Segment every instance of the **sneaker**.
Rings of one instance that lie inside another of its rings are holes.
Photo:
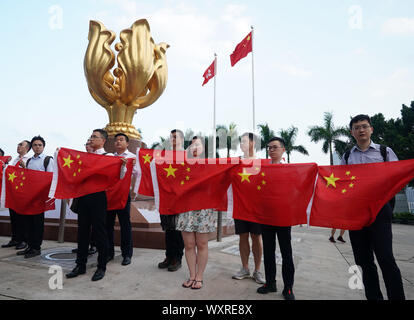
[[[250,278],[250,271],[247,269],[241,268],[237,273],[232,276],[233,280],[234,279],[240,280],[246,278]]]
[[[277,292],[276,284],[275,283],[271,285],[269,285],[265,284],[257,289],[257,293],[264,294],[266,294],[270,292]]]
[[[182,265],[180,260],[175,260],[174,258],[171,262],[171,264],[169,265],[167,270],[170,271],[176,271],[180,268],[181,268]]]
[[[336,239],[339,241],[343,243],[347,242],[340,236]]]
[[[253,279],[257,282],[255,283],[261,284],[265,284],[266,282],[263,275],[260,271],[254,271],[253,275]]]
[[[333,244],[334,243],[336,242],[332,236],[329,238],[329,242],[330,240]]]
[[[286,301],[287,300],[295,300],[295,295],[294,297],[293,291],[291,287],[285,287],[282,293],[282,294]]]

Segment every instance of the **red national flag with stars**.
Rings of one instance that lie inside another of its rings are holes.
[[[313,192],[317,168],[316,163],[302,164],[269,164],[268,160],[262,160],[261,165],[240,165],[232,170],[232,195],[230,209],[233,213],[233,218],[267,225],[278,226],[291,226],[307,223],[307,215],[306,211]]]
[[[126,165],[127,171],[123,179],[121,179],[113,186],[106,190],[107,204],[107,210],[119,210],[125,208],[130,190],[132,172],[133,168],[133,164],[134,158],[129,158]]]
[[[109,156],[83,152],[65,148],[60,148],[55,154],[56,164],[54,168],[52,184],[50,191],[49,196],[59,199],[67,199],[80,197],[89,194],[106,190],[117,183],[120,179],[120,173],[122,162],[120,157]]]
[[[20,214],[29,215],[34,215],[42,213],[48,210],[54,209],[54,199],[49,199],[48,195],[52,179],[52,173],[48,172],[26,169],[14,166],[8,166],[4,171],[4,179],[2,188],[1,201],[3,207],[12,209]]]
[[[318,167],[318,177],[310,218],[309,225],[331,228],[336,228],[346,230],[359,230],[373,223],[380,209],[414,177],[414,160],[402,160],[404,161],[385,162],[350,165],[322,166]]]
[[[151,174],[150,164],[155,155],[156,158],[164,156],[165,152],[164,150],[150,149],[146,149],[139,148],[137,151],[137,157],[138,161],[136,163],[137,178],[134,192],[137,194],[154,197],[153,184]]]
[[[202,84],[203,87],[209,80],[215,76],[215,61],[213,61],[213,62],[203,74],[204,80]]]
[[[247,56],[248,53],[252,52],[252,32],[250,32],[236,47],[233,53],[230,56],[231,64],[232,68],[238,61]]]
[[[208,164],[206,159],[202,159],[198,161],[194,159],[182,159],[184,160],[166,161],[163,163],[157,160],[151,163],[151,171],[154,185],[155,199],[156,206],[160,214],[168,215],[203,209],[216,209],[222,211],[226,211],[226,205],[222,202],[225,198],[227,190],[230,184],[230,179],[229,170],[238,164],[231,164],[230,162],[223,164]]]

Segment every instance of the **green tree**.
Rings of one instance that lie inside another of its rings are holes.
[[[333,116],[332,112],[324,112],[324,122],[323,126],[311,126],[307,134],[311,137],[311,141],[316,143],[320,141],[323,141],[322,151],[325,153],[329,152],[330,160],[330,164],[333,165],[333,146],[335,143],[338,147],[342,144],[338,138],[342,136],[346,136],[348,134],[348,130],[342,127],[338,128],[334,127],[333,121],[332,120]]]
[[[275,136],[275,133],[269,127],[267,123],[265,124],[260,124],[258,125],[259,131],[259,133],[261,137],[261,150],[264,149],[265,149],[266,154],[266,158],[267,160],[268,156],[267,144],[271,138]]]
[[[309,154],[305,147],[301,145],[297,146],[294,145],[297,136],[298,130],[298,128],[292,126],[286,130],[283,129],[279,131],[279,134],[281,138],[285,141],[285,146],[286,152],[288,159],[288,163],[290,163],[290,155],[292,151],[296,151],[305,155],[309,155]]]

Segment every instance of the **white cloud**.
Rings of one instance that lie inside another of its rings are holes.
[[[402,17],[398,18],[391,18],[386,21],[382,26],[382,33],[386,35],[410,36],[414,36],[414,18],[409,18]]]

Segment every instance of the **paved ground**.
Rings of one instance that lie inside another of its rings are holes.
[[[73,257],[69,252],[76,245],[72,243],[59,243],[52,241],[45,241],[43,245],[42,256],[30,259],[15,255],[14,248],[0,249],[0,299],[45,299],[49,300],[66,299],[133,299],[144,300],[148,299],[175,300],[282,300],[281,292],[283,288],[280,255],[278,255],[277,276],[278,292],[265,295],[256,294],[256,290],[259,286],[252,279],[236,280],[231,279],[232,274],[240,268],[240,260],[238,253],[238,236],[225,237],[222,242],[210,241],[209,260],[204,281],[204,287],[200,290],[185,289],[180,286],[187,277],[187,268],[184,261],[183,267],[176,272],[168,272],[157,268],[157,263],[163,260],[164,252],[159,250],[135,248],[131,266],[121,266],[121,255],[118,247],[115,260],[108,264],[105,278],[97,282],[90,281],[96,267],[96,254],[90,258],[87,274],[73,279],[63,278],[63,288],[54,290],[49,288],[49,279],[57,274],[48,272],[51,265],[61,265],[64,273],[70,271],[74,265]],[[363,290],[350,289],[348,284],[353,274],[349,273],[349,269],[354,263],[352,252],[349,242],[348,233],[344,233],[347,243],[332,244],[328,240],[330,230],[321,228],[310,228],[296,226],[292,230],[294,261],[296,269],[294,291],[297,299],[306,300],[364,300]],[[407,299],[414,300],[414,226],[400,225],[394,224],[394,253],[402,274]],[[0,237],[0,243],[6,243],[10,238]],[[47,260],[46,256],[50,258],[64,258],[69,260]],[[359,282],[356,277],[352,283]],[[249,264],[253,267],[253,258]],[[381,284],[385,296],[385,287]]]

